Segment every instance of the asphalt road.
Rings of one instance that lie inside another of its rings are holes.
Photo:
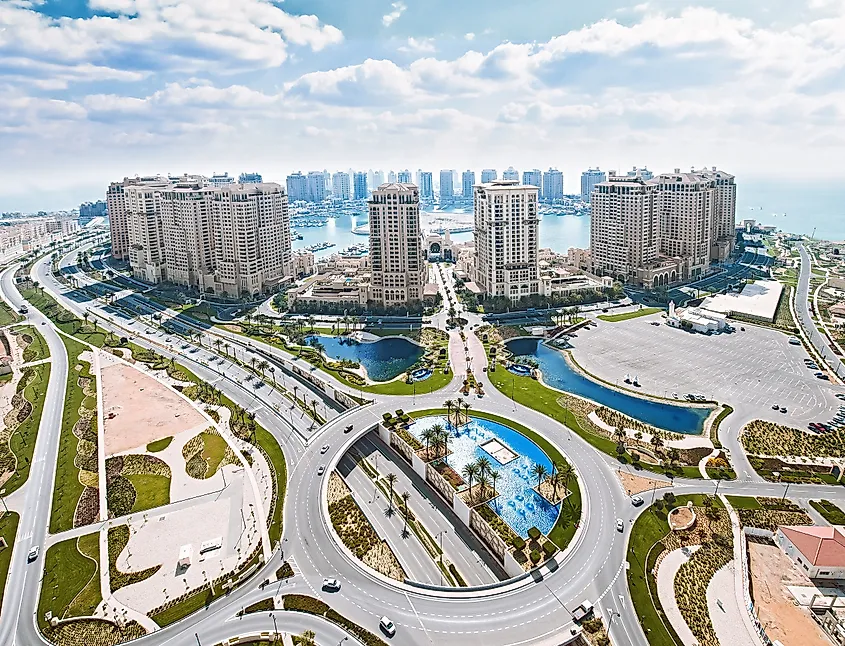
[[[800,323],[805,333],[816,350],[837,375],[843,375],[843,367],[841,359],[835,354],[824,337],[817,329],[810,312],[810,282],[812,271],[811,259],[803,243],[798,243],[798,248],[801,260],[798,284],[795,301],[796,312]]]
[[[515,403],[494,388],[481,369],[485,364],[483,347],[471,333],[466,346],[477,378],[485,385],[486,397],[473,400],[473,408],[511,417],[541,431],[577,467],[585,512],[579,533],[560,567],[489,590],[425,590],[384,580],[354,561],[332,536],[322,492],[333,467],[350,446],[379,422],[383,412],[440,406],[445,399],[457,396],[458,381],[437,393],[412,397],[377,397],[374,405],[357,408],[328,422],[306,440],[292,432],[284,417],[261,399],[270,393],[244,387],[235,376],[220,380],[217,385],[242,406],[257,406],[257,418],[281,442],[289,467],[284,536],[281,547],[257,576],[222,600],[176,624],[139,640],[143,644],[189,644],[194,636],[205,645],[243,632],[242,628],[253,621],[269,628],[269,615],[240,620],[233,617],[244,606],[271,595],[298,592],[323,598],[335,609],[375,633],[380,615],[389,615],[399,627],[394,643],[452,645],[531,644],[557,646],[567,640],[572,623],[569,611],[588,598],[606,621],[613,612],[612,637],[617,644],[643,646],[647,643],[628,596],[624,567],[626,546],[631,523],[638,513],[615,481],[618,464],[546,416]],[[30,483],[19,491],[25,496],[19,533],[24,545],[44,543],[52,478],[56,457],[61,395],[48,393],[48,405],[39,435]],[[33,624],[39,581],[38,565],[25,568],[25,549],[15,549],[10,581],[21,593],[6,594],[0,643],[34,644],[43,642]],[[203,379],[214,379],[215,370],[203,365],[205,354],[164,350],[158,336],[148,337],[141,328],[135,340],[166,355],[175,354]],[[751,482],[721,483],[720,493],[779,496],[784,493],[783,485]],[[299,576],[261,591],[257,584],[278,567],[284,557],[292,562]],[[845,500],[845,488],[792,485],[790,495]],[[675,492],[679,494],[714,490],[715,482],[675,480]],[[319,590],[322,577],[338,574],[343,588],[330,595]],[[276,612],[279,627],[300,617]],[[40,327],[48,341],[60,342],[48,325]],[[64,385],[55,363],[51,384]],[[0,281],[6,297],[13,301],[12,286]],[[324,638],[318,630],[319,643],[335,643],[336,635]],[[76,310],[67,295],[57,292],[60,301]],[[50,345],[54,357],[64,356],[63,347]],[[613,525],[618,517],[624,521],[624,532],[617,532]],[[44,262],[35,266],[39,277],[46,275]],[[325,476],[316,475],[319,465],[327,465]],[[319,451],[325,443],[331,448],[325,455]],[[351,423],[355,431],[346,434],[343,429]]]

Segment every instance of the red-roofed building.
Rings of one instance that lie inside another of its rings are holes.
[[[845,535],[840,527],[802,526],[780,526],[775,537],[778,544],[788,556],[800,566],[810,578],[831,579],[845,579]]]

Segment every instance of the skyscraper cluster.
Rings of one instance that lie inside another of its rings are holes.
[[[612,276],[620,281],[655,288],[699,277],[705,272],[710,262],[726,260],[733,249],[735,236],[736,186],[734,176],[714,168],[682,172],[678,170],[647,178],[648,171],[637,169],[622,177],[611,171],[606,181],[595,184],[591,194],[591,262],[595,274]]]
[[[134,277],[153,283],[168,281],[207,293],[233,297],[256,295],[268,291],[286,276],[291,267],[291,239],[287,197],[283,189],[276,183],[219,183],[215,186],[206,177],[186,175],[180,178],[150,177],[129,178],[111,184],[107,191],[113,257],[129,261]]]

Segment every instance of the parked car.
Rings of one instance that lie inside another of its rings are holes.
[[[777,403],[772,405],[772,410],[777,410],[779,409],[779,405]]]
[[[323,445],[321,449],[321,454],[325,454],[329,449],[329,445],[327,444],[328,445]]]

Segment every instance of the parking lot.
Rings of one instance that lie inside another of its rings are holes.
[[[637,377],[644,393],[670,397],[676,392],[682,397],[687,393],[700,393],[710,398],[742,408],[757,417],[802,426],[808,422],[828,420],[841,402],[835,398],[835,393],[845,390],[815,377],[814,372],[805,366],[804,358],[808,356],[803,347],[790,345],[786,334],[747,324],[743,333],[737,323],[735,333],[708,336],[668,327],[659,314],[617,323],[598,322],[598,327],[579,332],[572,340],[574,357],[587,371],[613,383],[621,383],[627,373]],[[787,414],[773,410],[774,404],[787,408]]]

